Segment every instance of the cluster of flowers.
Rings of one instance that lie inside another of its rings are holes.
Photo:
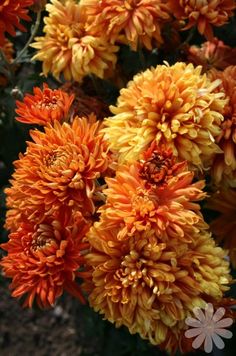
[[[212,36],[212,26],[222,26],[234,12],[235,2],[230,0],[216,1],[135,0],[98,0],[64,1],[53,0],[45,6],[49,16],[44,18],[44,36],[36,38],[32,46],[38,50],[33,58],[43,62],[43,72],[45,76],[50,72],[57,79],[80,81],[90,73],[102,78],[111,77],[120,43],[128,44],[135,51],[141,46],[151,49],[162,43],[162,29],[166,23],[176,21],[186,30],[196,25],[199,32],[209,39],[201,48],[191,47],[188,51],[188,63],[178,62],[171,66],[166,63],[137,74],[120,93],[116,106],[110,106],[112,115],[100,120],[86,109],[86,115],[78,114],[76,93],[66,88],[50,89],[46,83],[42,89],[35,87],[33,95],[26,94],[23,101],[16,101],[17,120],[24,123],[41,125],[40,129],[31,130],[31,141],[27,143],[27,149],[15,163],[15,171],[6,192],[8,209],[5,226],[9,231],[9,240],[1,246],[7,253],[0,263],[6,277],[12,278],[11,288],[13,297],[23,297],[25,306],[32,307],[35,300],[40,307],[52,306],[65,289],[83,302],[88,298],[91,307],[117,326],[125,325],[131,333],[139,333],[141,337],[171,352],[177,349],[187,351],[191,345],[184,335],[186,318],[193,315],[194,306],[204,307],[209,301],[214,305],[229,305],[234,302],[223,297],[232,280],[226,251],[217,245],[201,213],[200,202],[206,198],[204,176],[211,178],[211,195],[207,206],[222,213],[212,224],[212,230],[219,240],[224,240],[233,264],[236,264],[236,238],[235,234],[236,196],[236,68],[232,54],[236,52]],[[14,26],[22,30],[19,19],[28,19],[27,8],[34,2],[30,0],[4,1],[0,9],[0,40],[4,43],[6,30],[14,35]]]

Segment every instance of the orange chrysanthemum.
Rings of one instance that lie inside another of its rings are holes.
[[[89,74],[94,74],[101,78],[104,78],[105,72],[112,69],[116,62],[116,57],[115,52],[118,52],[118,47],[110,44],[104,36],[96,37],[89,34],[85,29],[85,21],[80,5],[73,0],[57,1],[59,0],[51,0],[51,4],[46,4],[46,9],[49,13],[49,17],[44,17],[45,26],[44,27],[45,36],[35,38],[36,42],[31,45],[38,50],[37,54],[32,58],[43,62],[43,72],[46,77],[50,71],[58,81],[62,73],[66,80],[70,80],[81,81],[83,77]]]
[[[60,89],[51,90],[46,83],[43,86],[43,90],[37,87],[33,89],[34,95],[26,94],[23,100],[23,102],[17,101],[16,102],[17,107],[16,112],[19,116],[15,119],[21,122],[30,124],[47,125],[52,124],[56,120],[61,121],[65,120],[66,121],[74,98],[74,94],[70,95]]]
[[[230,258],[235,269],[236,267],[236,189],[232,188],[223,188],[212,195],[207,204],[207,207],[211,209],[220,213],[219,217],[213,220],[211,224],[211,229],[213,233],[216,237],[218,242],[223,242],[224,248],[228,249]]]
[[[222,150],[222,153],[217,154],[214,161],[211,173],[214,181],[215,185],[225,184],[236,187],[236,66],[229,66],[222,72],[214,70],[210,71],[207,75],[212,79],[221,79],[222,83],[218,90],[225,92],[226,96],[229,100],[228,105],[225,106],[224,113],[224,120],[221,125],[221,130],[220,134],[216,137],[216,141]]]
[[[46,127],[45,132],[31,131],[31,136],[34,142],[28,142],[28,148],[24,155],[20,154],[20,159],[15,162],[15,171],[11,182],[12,186],[6,189],[7,199],[7,205],[9,209],[7,213],[6,226],[9,229],[16,229],[23,216],[25,216],[34,223],[42,221],[46,216],[56,214],[62,206],[68,209],[72,208],[74,213],[76,211],[81,211],[84,216],[90,217],[95,210],[94,200],[99,189],[97,180],[106,169],[108,165],[107,146],[103,139],[103,135],[99,131],[100,126],[99,122],[93,122],[89,123],[86,118],[75,118],[71,126],[67,123],[60,124],[57,120],[53,127]],[[94,116],[90,116],[90,121],[94,121]]]
[[[152,49],[152,39],[155,39],[159,43],[163,42],[161,34],[161,27],[163,23],[170,20],[170,15],[165,1],[159,0],[101,0],[83,0],[79,3],[84,7],[87,17],[88,31],[101,37],[105,32],[112,43],[120,40],[120,36],[124,35],[124,41],[128,43],[133,50],[137,50],[138,44],[143,45],[150,50]]]
[[[220,134],[220,125],[223,118],[222,112],[227,100],[224,99],[224,93],[214,93],[213,90],[220,84],[219,80],[212,82],[205,75],[201,75],[201,66],[194,68],[192,64],[178,63],[172,66],[159,65],[135,76],[125,89],[121,89],[116,108],[111,106],[111,111],[115,116],[106,119],[104,132],[112,150],[118,153],[120,161],[133,161],[139,157],[140,153],[146,150],[154,140],[159,145],[171,148],[175,156],[182,160],[187,160],[191,165],[201,169],[210,165],[214,154],[221,151],[214,141],[214,137]]]
[[[84,258],[80,253],[87,248],[87,244],[81,241],[88,230],[88,226],[80,216],[74,221],[63,212],[57,219],[47,218],[38,224],[30,222],[25,219],[21,221],[17,230],[9,235],[9,241],[0,246],[9,254],[2,259],[0,263],[6,277],[13,278],[10,287],[13,297],[21,297],[26,295],[24,306],[32,307],[34,300],[42,307],[52,306],[57,298],[66,290],[84,302],[84,299],[80,290],[79,286],[75,280],[77,276],[80,276],[79,269],[84,262]]]
[[[210,40],[213,38],[213,33],[212,26],[216,26],[218,27],[224,25],[229,19],[234,14],[233,11],[236,7],[235,0],[220,0],[222,1],[214,0],[167,0],[167,5],[171,11],[178,20],[188,20],[187,25],[183,28],[186,30],[192,27],[196,26],[200,34],[205,35],[206,38]]]
[[[131,333],[138,333],[153,344],[160,345],[169,351],[173,351],[177,346],[183,331],[186,327],[185,321],[186,317],[191,315],[194,306],[203,306],[206,302],[206,296],[210,297],[217,301],[221,299],[224,291],[228,289],[227,285],[230,281],[228,261],[224,260],[225,253],[221,248],[217,247],[207,231],[207,225],[203,220],[196,202],[204,197],[202,190],[203,182],[192,183],[193,174],[186,170],[187,163],[175,163],[169,152],[152,151],[140,162],[127,166],[123,165],[118,168],[116,177],[107,179],[108,188],[104,192],[107,196],[107,202],[100,210],[101,214],[100,221],[95,223],[87,235],[92,251],[86,256],[86,260],[91,269],[92,275],[92,286],[89,296],[90,305],[118,327],[125,324]]]
[[[5,34],[6,32],[10,34],[11,36],[15,36],[16,35],[15,28],[20,29],[18,30],[24,31],[26,30],[24,26],[20,23],[20,20],[30,21],[32,19],[27,15],[29,6],[33,5],[33,0],[3,0],[1,1],[0,10],[0,45],[1,47],[4,43],[5,39]]]
[[[117,239],[123,239],[124,237],[137,231],[150,230],[154,230],[157,235],[162,235],[163,240],[168,237],[173,238],[178,238],[184,241],[186,237],[184,231],[187,225],[194,225],[200,220],[199,211],[199,205],[193,202],[202,199],[206,196],[201,190],[204,186],[204,182],[200,181],[191,185],[193,177],[193,172],[187,171],[187,166],[186,162],[176,163],[171,151],[158,151],[153,144],[144,156],[144,160],[130,168],[125,166],[117,172],[116,178],[107,178],[108,188],[104,192],[107,196],[107,202],[99,210],[102,214],[101,221],[104,221],[104,227],[111,229],[116,228],[118,223],[120,229]]]
[[[188,51],[188,61],[196,65],[202,65],[204,72],[212,68],[215,68],[219,70],[223,70],[227,67],[231,65],[236,65],[236,49],[231,47],[224,44],[224,42],[214,37],[212,41],[204,42],[201,47],[195,46],[191,46]]]

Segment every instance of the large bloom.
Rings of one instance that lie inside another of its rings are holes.
[[[161,235],[163,241],[169,238],[177,238],[184,241],[188,241],[192,238],[185,233],[189,228],[193,229],[197,222],[201,220],[200,207],[196,202],[206,197],[202,190],[204,186],[203,180],[193,184],[192,185],[193,173],[188,171],[186,162],[176,163],[170,151],[157,150],[154,145],[144,154],[144,160],[130,166],[121,166],[118,170],[115,178],[105,178],[109,188],[104,191],[107,196],[107,201],[99,210],[102,214],[100,221],[104,223],[104,228],[112,229],[120,226],[119,232],[117,238],[122,240],[137,231],[154,230],[157,235]]]
[[[214,70],[210,71],[207,75],[212,79],[221,79],[222,83],[219,89],[215,89],[217,90],[224,91],[229,101],[224,110],[224,119],[221,125],[221,130],[220,134],[216,137],[216,141],[222,150],[222,153],[217,154],[214,161],[211,173],[215,184],[217,185],[224,184],[236,187],[236,66],[229,66],[222,72]]]
[[[204,72],[212,68],[215,68],[219,70],[223,70],[227,67],[231,65],[236,65],[236,49],[231,47],[224,44],[224,42],[216,38],[213,38],[212,41],[208,41],[203,43],[200,47],[194,45],[189,48],[188,53],[188,60],[196,65],[202,65]]]
[[[213,233],[216,237],[218,242],[223,242],[224,247],[229,250],[229,255],[234,268],[236,267],[236,192],[235,188],[222,188],[211,196],[207,203],[207,207],[221,214],[211,222],[211,229]]]
[[[152,49],[152,39],[155,39],[159,43],[163,42],[161,34],[161,25],[170,19],[168,8],[164,1],[160,0],[101,0],[83,0],[80,2],[86,12],[89,32],[102,36],[105,32],[112,43],[118,41],[121,34],[125,36],[125,41],[130,45],[133,50],[137,50],[138,44],[143,45],[150,50]]]
[[[74,99],[74,95],[69,95],[65,92],[60,89],[51,90],[46,83],[45,85],[44,83],[42,91],[39,87],[34,87],[33,91],[35,95],[26,94],[22,102],[20,101],[16,101],[16,105],[17,107],[16,112],[19,116],[15,118],[21,122],[30,124],[47,125],[52,124],[56,120],[61,121],[66,120],[70,110],[72,103]]]
[[[29,6],[33,4],[33,0],[3,0],[1,1],[0,10],[0,45],[1,47],[4,43],[5,39],[5,34],[6,32],[10,34],[11,36],[15,36],[16,32],[15,31],[16,28],[22,31],[26,30],[24,26],[20,23],[20,20],[30,21],[31,20],[29,16],[27,15]]]
[[[57,298],[66,290],[83,301],[84,299],[75,278],[80,275],[79,270],[85,259],[80,252],[87,248],[87,244],[81,241],[88,230],[88,225],[79,215],[74,221],[62,211],[57,219],[47,218],[39,224],[22,219],[17,230],[9,235],[9,241],[0,246],[9,254],[1,260],[0,264],[3,268],[6,277],[13,278],[10,287],[13,297],[19,297],[26,296],[24,306],[32,307],[34,300],[42,307],[52,306]]]
[[[108,140],[112,150],[119,153],[120,161],[134,161],[154,141],[159,145],[163,145],[172,149],[175,156],[182,160],[186,160],[195,167],[202,168],[210,165],[214,154],[220,151],[213,138],[220,134],[220,125],[223,118],[222,112],[225,104],[224,93],[214,93],[213,90],[220,84],[219,80],[212,82],[205,75],[201,75],[201,66],[194,68],[193,64],[177,63],[173,66],[159,65],[135,76],[125,89],[121,89],[116,108],[113,105],[110,109],[115,116],[105,120],[105,136]]]
[[[27,150],[25,154],[21,154],[19,160],[14,163],[16,168],[11,181],[12,186],[6,189],[7,199],[7,205],[10,210],[7,212],[6,227],[11,229],[17,227],[23,216],[27,216],[30,221],[38,222],[44,219],[45,215],[51,215],[57,213],[62,206],[68,209],[72,208],[75,211],[81,211],[84,216],[90,216],[95,210],[94,200],[99,187],[97,180],[106,169],[108,164],[107,150],[107,146],[103,139],[103,135],[99,132],[100,122],[90,122],[85,118],[75,118],[71,126],[67,123],[60,124],[57,120],[53,127],[46,127],[44,132],[40,132],[36,130],[31,132],[31,136],[34,142],[29,142]],[[94,117],[92,115],[89,120],[94,121]]]
[[[118,327],[122,325],[126,325],[131,333],[138,333],[153,344],[160,345],[169,351],[174,351],[182,338],[182,333],[186,326],[184,322],[187,316],[191,315],[194,307],[205,305],[207,295],[215,300],[220,300],[230,280],[228,261],[224,260],[225,253],[221,248],[217,247],[207,231],[207,226],[204,222],[199,211],[199,206],[194,202],[202,198],[203,194],[201,190],[202,182],[191,184],[193,175],[186,170],[186,163],[174,164],[168,152],[161,155],[153,152],[145,163],[141,162],[128,166],[120,166],[115,178],[107,179],[108,189],[104,190],[107,195],[107,203],[102,207],[100,221],[95,223],[87,235],[91,248],[90,253],[86,256],[86,260],[91,269],[92,275],[92,286],[89,297],[90,305]]]
[[[66,80],[70,80],[81,81],[84,76],[90,74],[94,74],[103,79],[106,71],[114,67],[116,60],[116,53],[119,47],[109,44],[105,36],[96,37],[87,33],[85,29],[85,20],[80,5],[73,0],[60,1],[56,0],[51,0],[51,4],[46,4],[46,9],[49,13],[49,17],[44,17],[45,24],[44,29],[45,35],[42,37],[36,37],[32,46],[38,50],[37,54],[33,58],[43,62],[43,72],[46,77],[49,72],[52,72],[53,76],[59,79],[62,73]]]
[[[167,5],[176,18],[180,20],[187,20],[187,23],[184,29],[188,29],[196,25],[199,33],[206,36],[209,40],[213,38],[213,33],[212,26],[221,26],[225,24],[233,14],[233,10],[235,9],[236,5],[234,0],[194,0],[167,0]]]

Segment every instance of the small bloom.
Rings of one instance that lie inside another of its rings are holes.
[[[222,83],[219,88],[214,90],[219,91],[223,91],[228,99],[228,103],[224,109],[224,119],[221,125],[221,130],[220,134],[216,138],[216,142],[222,150],[222,153],[217,154],[214,160],[211,172],[213,178],[213,182],[217,185],[223,184],[233,186],[231,187],[236,187],[236,66],[229,66],[222,72],[214,70],[208,72],[208,76],[213,80],[217,79],[221,79]]]
[[[45,26],[43,31],[45,35],[41,37],[36,37],[34,42],[31,46],[38,50],[32,59],[36,59],[43,62],[43,72],[46,77],[50,71],[55,78],[59,80],[62,73],[66,80],[82,81],[83,77],[89,74],[94,74],[101,78],[104,78],[105,72],[112,69],[116,62],[116,57],[115,53],[118,51],[118,47],[110,44],[104,36],[96,37],[87,33],[85,29],[85,20],[79,4],[73,0],[67,0],[62,2],[57,0],[51,0],[51,3],[46,5],[46,9],[49,13],[48,17],[44,17]]]
[[[127,88],[121,90],[116,107],[111,105],[110,110],[116,116],[105,119],[105,138],[109,141],[111,150],[118,153],[120,162],[131,162],[135,160],[155,141],[158,146],[162,145],[167,148],[171,148],[175,156],[180,160],[186,160],[194,167],[200,168],[209,167],[215,153],[221,151],[214,141],[215,137],[220,134],[220,125],[223,118],[223,110],[227,101],[224,97],[224,93],[213,93],[214,89],[221,84],[219,80],[211,82],[205,75],[201,75],[201,66],[194,68],[192,64],[178,63],[172,66],[159,65],[135,76],[128,84]]]
[[[24,219],[20,222],[17,230],[9,235],[9,241],[0,246],[9,254],[2,259],[0,263],[6,277],[13,278],[10,287],[13,297],[25,297],[24,306],[32,307],[34,299],[40,307],[48,307],[53,305],[58,297],[61,296],[64,290],[84,301],[83,295],[77,282],[76,277],[80,276],[79,270],[84,263],[84,258],[81,252],[87,248],[87,244],[82,242],[83,237],[88,230],[88,225],[80,216],[74,222],[62,212],[57,219],[47,218],[37,225]]]
[[[2,0],[0,8],[0,46],[4,45],[5,39],[5,33],[7,32],[12,36],[16,36],[16,28],[22,31],[26,31],[26,29],[20,22],[20,20],[30,21],[32,19],[28,15],[28,8],[33,4],[33,0]]]
[[[162,43],[161,28],[164,22],[170,21],[170,16],[168,8],[164,1],[160,0],[101,0],[83,0],[79,3],[83,6],[86,13],[88,25],[88,31],[99,36],[106,34],[111,42],[114,43],[124,35],[126,41],[133,50],[137,50],[139,44],[143,45],[150,50],[152,49],[152,39],[155,39],[158,43]]]
[[[233,11],[236,7],[235,0],[223,0],[219,1],[213,0],[173,0],[168,0],[167,5],[175,17],[179,20],[187,20],[187,25],[183,28],[186,30],[196,26],[200,34],[204,35],[207,39],[211,40],[213,37],[213,26],[221,26],[228,22],[229,18],[235,13]]]
[[[236,49],[231,47],[224,44],[224,42],[216,38],[213,38],[212,41],[208,41],[203,43],[200,47],[196,46],[191,46],[188,51],[188,61],[196,65],[202,65],[204,72],[212,68],[215,68],[219,70],[223,70],[227,67],[231,65],[236,65]]]
[[[61,121],[66,120],[70,110],[72,103],[74,99],[74,95],[69,95],[65,92],[59,89],[51,90],[46,83],[43,86],[43,90],[37,87],[33,89],[34,95],[26,94],[22,102],[20,101],[16,101],[16,105],[17,107],[16,112],[19,116],[15,119],[21,122],[31,124],[46,125],[53,124],[54,120]]]
[[[208,201],[207,206],[210,209],[215,211],[221,214],[211,222],[211,229],[218,242],[222,242],[225,249],[227,249],[229,252],[230,259],[235,269],[236,266],[236,189],[234,188],[223,187],[218,191],[212,195]]]
[[[8,212],[7,211],[6,227],[9,229],[16,229],[23,216],[26,216],[29,221],[40,222],[46,216],[56,214],[62,207],[76,211],[80,211],[84,216],[89,217],[95,212],[95,198],[99,187],[97,180],[106,169],[108,165],[107,146],[100,131],[100,123],[95,121],[95,117],[91,115],[88,121],[86,118],[75,118],[71,126],[67,123],[60,124],[57,120],[53,126],[45,127],[45,132],[41,132],[36,130],[30,132],[33,142],[28,142],[27,150],[25,154],[20,154],[19,160],[15,162],[15,170],[11,182],[12,186],[6,189]]]
[[[185,326],[184,321],[192,312],[194,307],[205,305],[207,296],[220,301],[230,281],[228,262],[224,259],[225,253],[221,248],[217,247],[207,231],[207,225],[204,221],[199,211],[198,201],[203,198],[204,194],[201,190],[203,182],[192,183],[193,174],[188,171],[186,163],[175,163],[168,152],[159,152],[154,150],[152,154],[148,153],[149,161],[141,161],[128,166],[123,165],[118,168],[116,178],[106,178],[108,187],[104,192],[107,196],[106,204],[100,209],[101,215],[100,220],[91,227],[87,235],[92,250],[86,256],[86,262],[90,267],[92,275],[92,287],[89,294],[90,305],[98,312],[118,327],[124,325],[128,328],[131,334],[138,333],[153,344],[158,345],[171,352],[178,346]]]

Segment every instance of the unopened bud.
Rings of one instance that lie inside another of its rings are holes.
[[[21,90],[17,87],[16,87],[12,89],[11,93],[12,97],[16,100],[20,100],[19,99],[21,100],[23,98],[23,94]]]

